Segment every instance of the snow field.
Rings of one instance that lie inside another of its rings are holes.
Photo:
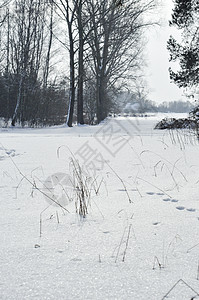
[[[195,140],[185,136],[185,132],[172,135],[165,131],[153,130],[154,125],[162,116],[157,115],[148,118],[128,119],[122,117],[110,120],[98,126],[77,126],[73,128],[57,127],[45,129],[3,129],[0,134],[0,206],[1,210],[0,227],[0,299],[7,299],[148,299],[152,300],[171,299],[190,299],[199,293],[198,267],[199,239],[199,215],[198,196],[199,176],[198,169],[199,165],[198,156],[199,146]],[[78,154],[84,147],[86,142],[95,154],[101,154],[105,164],[99,163],[94,171],[98,181],[103,179],[98,196],[93,193],[86,218],[82,219],[76,214],[74,200],[65,207],[69,213],[58,207],[50,206],[41,192],[34,188],[27,179],[34,183],[41,191],[46,178],[58,172],[70,174],[71,170],[69,166],[71,151],[82,165],[86,165],[84,159]]]

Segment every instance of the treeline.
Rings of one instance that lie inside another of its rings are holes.
[[[146,17],[155,7],[155,0],[129,0],[123,1],[109,0],[17,0],[3,0],[0,5],[1,12],[0,21],[0,117],[10,121],[14,127],[16,123],[23,125],[27,124],[33,126],[58,124],[66,122],[69,127],[76,120],[79,124],[101,122],[114,107],[117,92],[131,80],[136,80],[136,75],[140,74],[142,65],[143,35],[143,30],[152,24]]]
[[[16,122],[23,126],[27,124],[30,126],[37,126],[49,124],[58,124],[64,121],[64,115],[66,115],[67,101],[66,97],[67,93],[67,88],[60,83],[58,85],[55,80],[53,81],[49,79],[50,67],[50,54],[53,50],[52,43],[52,31],[48,30],[53,27],[53,11],[48,2],[42,1],[20,0],[18,1],[6,1],[1,8],[3,15],[1,16],[0,31],[1,38],[0,43],[0,48],[1,52],[0,59],[0,117],[4,118],[6,124],[10,119],[14,127]]]
[[[61,124],[65,122],[67,106],[67,95],[68,91],[61,84],[57,85],[53,83],[44,88],[41,82],[37,81],[31,86],[28,78],[23,82],[23,86],[21,86],[21,96],[19,93],[20,78],[19,78],[13,74],[4,74],[0,76],[0,118],[4,118],[4,124],[8,124],[11,119],[13,127],[17,121],[21,126],[27,125],[32,127],[39,126],[52,125],[56,125]],[[20,103],[17,103],[19,96],[20,98]]]
[[[112,112],[121,113],[132,114],[137,113],[142,114],[146,112],[151,112],[155,113],[157,112],[161,112],[168,113],[166,112],[183,113],[187,113],[191,111],[196,105],[194,102],[178,100],[179,101],[169,101],[167,102],[165,101],[159,104],[155,102],[148,99],[148,96],[143,84],[140,84],[136,91],[134,92],[122,92],[118,94],[117,99],[117,105]],[[142,86],[142,88],[139,87]]]
[[[182,101],[178,100],[180,101],[163,102],[163,103],[158,105],[156,109],[157,109],[158,112],[168,112],[183,113],[187,113],[191,111],[194,107],[194,104],[189,101]]]

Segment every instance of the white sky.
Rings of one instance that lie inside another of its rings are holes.
[[[149,99],[159,103],[165,101],[183,100],[183,90],[178,88],[177,85],[170,83],[169,73],[168,70],[169,66],[172,66],[172,63],[169,64],[169,53],[166,47],[169,36],[174,33],[176,37],[176,30],[168,26],[168,20],[171,19],[171,14],[173,6],[172,0],[162,0],[162,6],[157,13],[157,19],[159,16],[162,20],[162,26],[157,26],[149,31],[147,36],[148,42],[146,49],[146,58],[148,67],[146,69],[146,77],[148,85],[149,91]]]

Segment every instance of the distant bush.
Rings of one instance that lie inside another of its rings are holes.
[[[199,105],[192,110],[190,111],[189,116],[188,118],[181,118],[177,119],[173,118],[165,118],[156,124],[155,129],[189,129],[196,130],[198,133],[199,129]]]
[[[155,129],[190,129],[196,129],[199,125],[199,121],[189,118],[183,118],[179,119],[171,118],[164,118],[164,119],[157,123],[155,127]]]

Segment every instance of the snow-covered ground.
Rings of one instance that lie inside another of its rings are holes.
[[[65,299],[69,300],[76,299],[122,299],[126,300],[197,299],[199,291],[199,145],[194,137],[189,136],[186,132],[153,131],[154,124],[164,116],[160,115],[144,118],[113,118],[97,126],[76,126],[72,128],[61,126],[43,129],[4,128],[0,130],[0,291],[0,299]],[[80,218],[76,212],[74,199],[64,204],[67,211],[57,206],[48,204],[52,202],[41,193],[53,191],[45,189],[47,184],[55,176],[60,182],[50,182],[54,189],[58,188],[57,198],[63,200],[66,190],[72,187],[64,181],[62,176],[71,176],[70,158],[73,154],[81,165],[101,183],[98,195],[92,194],[86,218]]]

